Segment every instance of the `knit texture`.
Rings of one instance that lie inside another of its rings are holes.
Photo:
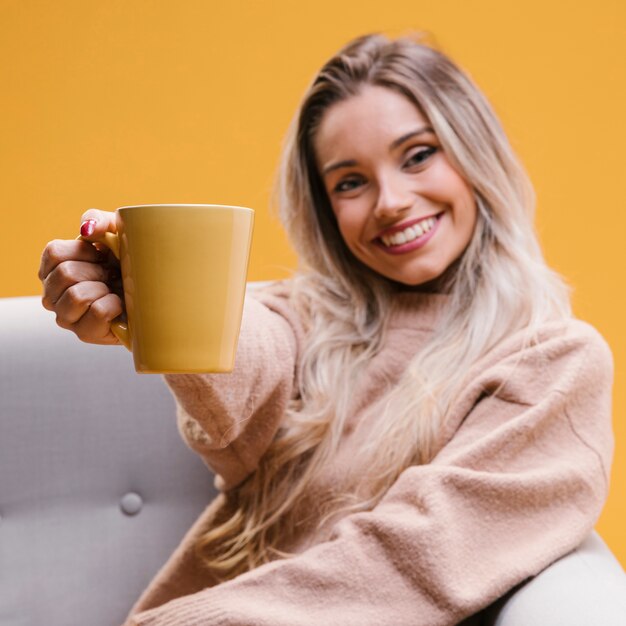
[[[524,348],[521,334],[509,337],[474,366],[470,381],[443,427],[440,451],[431,463],[407,468],[372,511],[347,515],[327,529],[303,524],[302,533],[290,547],[297,555],[266,564],[223,584],[216,584],[197,559],[193,544],[225,506],[226,498],[220,495],[204,512],[137,603],[127,624],[138,626],[313,626],[321,623],[342,626],[452,626],[486,606],[573,549],[589,534],[606,500],[613,443],[611,423],[612,355],[601,335],[587,323],[574,319],[544,324],[534,345]],[[172,375],[165,378],[177,400],[180,433],[215,473],[219,489],[230,490],[254,470],[278,429],[288,401],[294,394],[298,360],[305,332],[285,297],[276,294],[247,299],[235,370],[231,375]],[[356,450],[380,415],[385,394],[433,331],[447,301],[445,295],[402,294],[393,308],[384,347],[372,360],[354,390],[350,421],[336,459],[318,479],[302,508],[310,515],[317,495],[335,484],[359,462]]]

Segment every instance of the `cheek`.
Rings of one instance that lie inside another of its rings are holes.
[[[359,239],[358,232],[354,227],[345,224],[341,225],[340,223],[339,230],[340,234],[343,241],[347,248],[353,252],[357,251]]]
[[[444,203],[459,206],[467,206],[473,202],[473,193],[471,187],[461,175],[449,164],[447,160],[443,159],[437,163],[436,167],[430,168],[429,173],[427,189],[432,198]]]
[[[362,226],[362,223],[356,211],[352,211],[344,209],[337,210],[335,213],[339,230],[344,239],[354,238],[359,232]]]
[[[350,232],[351,230],[349,225],[349,221],[345,219],[345,215],[343,213],[335,211],[335,216],[338,230],[342,240],[349,248]]]
[[[453,208],[455,214],[455,218],[461,222],[470,226],[476,222],[477,210],[476,200],[472,189],[462,177],[455,173],[448,176],[446,181],[441,183],[445,186],[447,198],[443,200]]]
[[[464,221],[467,223],[473,233],[477,220],[478,214],[478,209],[476,199],[470,188],[466,187],[459,194],[459,206],[463,214]]]
[[[474,235],[478,219],[478,211],[475,200],[472,196],[468,196],[462,206],[460,206],[457,215],[457,222],[459,230],[460,240],[460,246],[464,249],[469,245]]]

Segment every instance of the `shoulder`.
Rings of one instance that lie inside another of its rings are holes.
[[[502,341],[484,356],[473,369],[476,377],[482,380],[484,386],[498,389],[498,395],[505,398],[510,397],[522,402],[532,404],[538,391],[552,389],[556,391],[570,389],[576,385],[608,385],[612,384],[614,367],[612,351],[606,340],[594,326],[580,319],[570,318],[545,322],[533,329],[521,329]]]
[[[295,343],[296,352],[300,353],[305,334],[303,317],[294,304],[292,284],[288,279],[279,281],[273,281],[249,283],[247,291],[243,318],[249,320],[249,324],[255,327],[255,333],[260,330],[259,326],[270,326],[282,329],[290,335]]]
[[[576,318],[568,318],[547,321],[533,328],[523,328],[513,333],[501,341],[485,355],[485,360],[495,362],[510,359],[524,358],[536,360],[540,362],[550,362],[569,358],[577,359],[585,356],[612,361],[612,352],[606,340],[596,328],[587,322]]]
[[[586,359],[591,359],[599,364],[604,364],[613,368],[613,356],[611,348],[604,336],[593,326],[589,323],[579,319],[573,318],[568,321],[563,330],[563,336],[562,340],[575,351]]]
[[[294,317],[295,312],[291,296],[292,291],[290,281],[269,281],[249,283],[246,295],[246,303],[252,307],[260,305],[289,320]]]

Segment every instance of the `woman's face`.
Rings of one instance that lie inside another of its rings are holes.
[[[353,254],[367,266],[382,276],[406,285],[417,286],[436,279],[460,256],[470,242],[477,219],[477,207],[471,188],[449,163],[430,124],[412,102],[397,92],[378,86],[365,86],[359,94],[331,106],[324,115],[314,139],[314,146],[318,167],[343,239]]]

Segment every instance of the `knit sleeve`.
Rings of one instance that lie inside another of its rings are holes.
[[[431,626],[451,626],[473,614],[577,546],[591,530],[605,501],[612,450],[611,417],[612,356],[600,334],[578,321],[561,331],[547,333],[536,345],[512,351],[505,345],[467,388],[452,418],[454,432],[431,464],[408,467],[373,510],[344,517],[330,539],[294,557],[270,563],[222,584],[133,616],[137,626],[198,626],[209,623],[218,626],[308,626],[322,623],[365,626],[427,624]]]
[[[198,454],[216,475],[216,485],[221,491],[233,487],[255,470],[259,460],[271,442],[279,426],[288,402],[295,391],[294,385],[298,348],[302,332],[297,316],[290,310],[285,297],[259,293],[246,298],[234,369],[230,374],[165,375],[165,381],[176,399],[179,431],[186,442]]]

